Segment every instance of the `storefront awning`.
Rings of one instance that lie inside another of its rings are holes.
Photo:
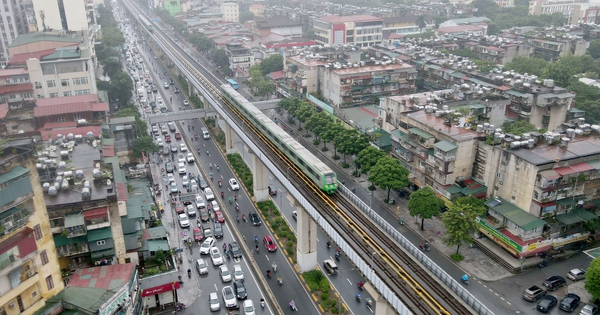
[[[75,215],[71,215],[65,216],[64,220],[65,222],[65,228],[82,226],[85,225],[84,219],[83,215],[79,214]]]
[[[142,290],[142,297],[152,296],[154,295],[163,293],[169,291],[176,290],[180,288],[180,286],[179,282],[175,281],[176,282],[165,284]]]

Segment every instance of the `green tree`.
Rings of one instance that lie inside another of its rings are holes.
[[[300,105],[301,101],[299,98],[295,97],[293,98],[285,98],[280,100],[278,104],[285,110],[288,111],[288,119],[292,114]]]
[[[229,68],[229,59],[224,49],[212,49],[210,52],[210,57],[211,59],[217,66],[225,68]]]
[[[535,126],[528,122],[523,120],[517,121],[510,121],[506,120],[502,126],[502,130],[506,133],[522,136],[525,133],[536,131],[538,131],[538,130]]]
[[[149,136],[145,136],[143,137],[137,138],[134,143],[133,150],[133,156],[138,158],[141,157],[143,152],[157,152],[159,151],[159,147],[155,144],[153,138]]]
[[[249,21],[254,19],[255,16],[254,15],[252,12],[247,11],[240,14],[239,19],[240,23],[244,23],[245,21]]]
[[[494,19],[498,13],[500,13],[501,9],[496,2],[495,2],[491,0],[475,0],[470,3],[471,7],[477,8],[477,12],[475,14],[476,16],[483,17],[487,17],[492,20],[494,20]]]
[[[106,46],[105,44],[99,44],[95,46],[96,55],[99,61],[101,62],[107,59],[112,58],[119,58],[120,54],[119,50],[117,48],[113,47]]]
[[[365,148],[369,145],[369,139],[366,134],[362,133],[355,129],[346,129],[340,134],[341,138],[338,147],[339,152],[343,153],[346,161],[346,155],[356,155]]]
[[[423,29],[425,29],[427,25],[425,18],[426,17],[422,14],[418,16],[416,21],[417,27],[418,27],[420,32],[418,33],[422,33]]]
[[[470,59],[474,59],[478,56],[473,51],[467,48],[459,48],[461,49],[457,49],[452,52],[455,55],[469,58]]]
[[[572,69],[568,67],[568,65],[563,64],[559,62],[553,62],[555,63],[550,63],[546,69],[544,77],[548,78],[552,78],[558,86],[564,87],[569,86],[572,81],[577,79],[573,76],[576,74],[576,69]]]
[[[119,71],[111,78],[110,82],[103,81],[97,80],[97,86],[99,90],[106,90],[108,94],[111,99],[119,99],[119,107],[123,107],[127,105],[128,100],[132,99],[132,93],[133,83],[131,77],[126,73],[122,71]]]
[[[134,127],[136,131],[138,137],[148,136],[148,127],[147,122],[141,119],[137,118],[134,123]]]
[[[109,47],[120,48],[121,48],[124,43],[125,43],[125,39],[121,32],[118,28],[110,28],[106,29],[102,29],[102,43]]]
[[[600,299],[600,258],[595,258],[591,263],[586,272],[586,282],[584,288],[596,299]]]
[[[302,105],[294,112],[294,116],[302,123],[304,123],[308,121],[312,115],[316,113],[316,111],[315,107],[311,104],[307,102],[302,102]],[[309,136],[308,129],[306,135]]]
[[[422,188],[411,194],[410,199],[408,204],[409,212],[411,216],[421,216],[421,230],[424,230],[424,219],[430,219],[439,214],[441,209],[444,205],[444,202],[439,198],[436,195],[432,188],[428,186]]]
[[[106,59],[101,61],[100,63],[103,67],[103,75],[105,76],[112,77],[116,75],[120,70],[121,68],[121,64],[119,60],[117,59],[112,58],[110,59]]]
[[[318,137],[323,138],[323,136],[327,131],[330,127],[333,122],[330,115],[322,111],[320,112],[315,112],[308,120],[305,125],[306,129],[311,131]],[[327,142],[323,141],[323,151],[327,150],[326,149],[326,143]]]
[[[259,64],[263,74],[269,74],[272,72],[279,71],[283,70],[284,65],[283,64],[283,56],[276,54],[277,55],[272,55],[267,58],[263,60]]]
[[[138,110],[134,107],[125,107],[120,109],[115,113],[115,117],[119,117],[119,118],[123,117],[127,117],[131,116],[135,118],[136,119],[140,118],[140,114]]]
[[[359,152],[356,162],[360,168],[362,173],[364,174],[368,173],[371,169],[380,159],[386,155],[384,151],[379,149],[372,146],[369,146]]]
[[[548,62],[541,58],[537,58],[531,57],[533,58],[523,57],[516,57],[511,62],[506,64],[503,69],[506,70],[513,70],[518,73],[527,73],[536,75],[541,78],[544,74],[544,71],[548,64]]]
[[[484,213],[485,209],[483,201],[472,196],[458,198],[454,203],[450,205],[448,209],[443,215],[441,221],[445,229],[443,238],[443,242],[449,246],[456,246],[457,248],[456,253],[458,254],[461,245],[468,243],[472,243],[472,234],[477,228],[476,218]]]
[[[306,39],[314,40],[316,37],[314,30],[311,29],[304,32],[302,37]]]
[[[592,58],[596,59],[600,58],[600,39],[596,39],[591,41],[588,49],[588,53]]]
[[[368,180],[375,185],[387,190],[387,196],[386,200],[389,200],[391,189],[398,190],[408,185],[409,183],[408,176],[409,172],[401,165],[398,159],[389,156],[385,156],[380,158],[375,165],[371,167]]]
[[[321,137],[324,143],[325,148],[326,147],[326,143],[333,141],[338,137],[338,135],[342,133],[344,129],[344,127],[339,123],[333,122],[335,123],[330,124],[326,130],[322,133],[320,137]],[[337,157],[337,149],[334,143],[334,157]]]

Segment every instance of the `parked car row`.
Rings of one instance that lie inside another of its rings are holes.
[[[578,295],[571,293],[566,294],[560,301],[554,296],[548,294],[548,291],[555,291],[560,288],[567,285],[567,280],[563,277],[556,274],[545,279],[542,286],[536,285],[532,285],[522,292],[522,298],[530,302],[537,302],[536,309],[541,312],[546,313],[550,312],[557,304],[561,310],[568,312],[572,312],[579,306],[581,299]],[[569,271],[566,277],[576,282],[577,281],[585,278],[585,271],[581,269],[577,268]],[[596,305],[588,303],[582,310],[580,314],[589,315],[593,315],[598,313],[598,308]]]

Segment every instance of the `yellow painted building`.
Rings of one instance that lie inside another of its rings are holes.
[[[64,286],[55,248],[41,186],[33,155],[35,151],[34,142],[30,139],[7,142],[0,148],[3,152],[0,156],[0,314],[6,315],[21,314],[32,314],[45,305],[46,300],[63,290]]]

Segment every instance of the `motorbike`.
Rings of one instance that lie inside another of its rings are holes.
[[[336,260],[339,261],[341,260],[341,256],[340,252],[336,252],[335,257]]]
[[[176,308],[177,311],[181,311],[181,310],[185,309],[186,305],[185,307],[185,304],[181,303],[177,303]]]
[[[399,224],[402,225],[404,225],[404,219],[402,218],[399,219]]]
[[[368,307],[372,309],[373,305],[373,300],[371,298],[367,298],[366,301],[367,308]]]
[[[218,182],[219,187],[222,187],[222,183],[223,182],[219,181]]]
[[[390,204],[395,204],[396,202],[397,201],[393,198],[390,198],[388,202]]]
[[[461,277],[461,281],[466,285],[470,284],[469,283],[468,277],[465,275]]]
[[[260,301],[261,308],[264,309],[265,305],[265,300],[261,298]]]
[[[359,292],[358,294],[357,292],[356,296],[356,300],[359,302],[363,301],[362,300],[362,298]]]
[[[328,249],[332,248],[331,247],[331,243],[332,242],[328,241],[327,244],[326,243]]]
[[[538,265],[539,268],[543,268],[548,266],[549,264],[550,263],[546,260],[542,260]]]
[[[187,274],[188,272],[188,278],[192,279],[191,278],[192,274],[191,269],[188,269]]]
[[[278,277],[277,280],[279,285],[282,285],[282,277]]]
[[[428,243],[427,242],[423,244],[419,244],[419,246],[420,250],[424,252],[427,251],[427,252],[430,251],[430,247]]]
[[[364,287],[364,283],[361,281],[359,281],[357,285],[358,285],[359,290],[363,290]]]
[[[294,301],[292,300],[289,304],[292,310],[297,311],[299,310],[297,309]]]

